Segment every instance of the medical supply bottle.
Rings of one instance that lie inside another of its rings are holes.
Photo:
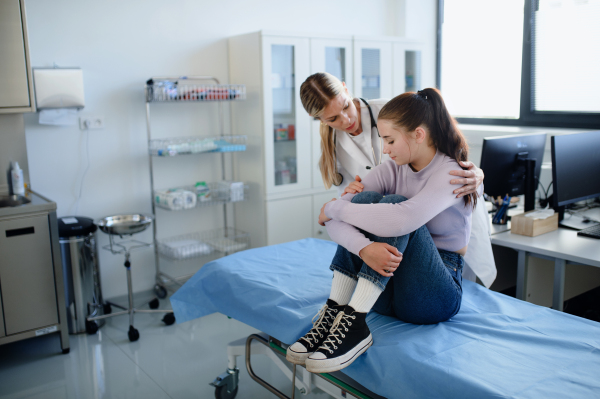
[[[20,168],[18,162],[14,162],[13,167],[11,173],[12,187],[13,191],[13,195],[24,195],[25,193],[23,176],[23,172]]]

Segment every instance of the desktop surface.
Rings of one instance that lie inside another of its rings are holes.
[[[509,231],[495,234],[491,236],[491,240],[492,244],[498,245],[528,252],[532,252],[554,258],[560,258],[569,261],[593,266],[600,267],[600,246],[598,240],[586,237],[578,236],[576,230],[560,227],[557,230],[534,237],[530,237],[522,235],[514,234]]]

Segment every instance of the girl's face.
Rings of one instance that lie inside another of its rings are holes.
[[[345,91],[337,95],[328,105],[319,119],[334,129],[344,131],[351,134],[356,132],[359,128],[360,121],[356,107],[346,88]]]
[[[424,130],[420,127],[415,130],[416,131],[408,132],[405,128],[396,128],[390,120],[379,120],[377,124],[379,132],[384,144],[383,151],[384,154],[389,154],[390,158],[398,165],[405,165],[415,161],[415,157],[417,153],[418,145],[422,140],[418,140],[421,133],[419,129]]]

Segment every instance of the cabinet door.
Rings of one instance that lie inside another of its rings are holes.
[[[306,196],[289,198],[280,200],[275,200],[267,201],[267,245],[272,245],[312,237],[312,226],[318,221],[312,217],[312,196],[308,195]]]
[[[6,334],[9,335],[58,323],[57,304],[48,218],[46,215],[0,221],[0,279]]]
[[[370,99],[384,98],[388,99],[393,97],[392,76],[392,43],[378,40],[355,40],[354,45],[354,96]]]
[[[280,193],[311,188],[312,184],[310,118],[303,108],[299,98],[299,87],[309,74],[309,39],[265,36],[263,40],[263,78],[265,134],[266,188],[268,194]]]
[[[327,72],[335,76],[339,79],[345,82],[350,94],[354,96],[353,87],[353,51],[351,39],[331,39],[315,38],[310,41],[311,51],[311,74],[319,72]],[[311,118],[312,152],[312,188],[324,188],[322,179],[318,164],[319,159],[321,155],[320,139],[320,121]]]
[[[320,211],[324,204],[328,202],[337,197],[337,190],[333,190],[321,194],[317,194],[313,195],[313,213],[312,218],[315,222],[313,225],[313,237],[327,240],[331,240],[327,232],[326,227],[322,226],[317,223],[318,218],[320,214]]]
[[[0,337],[4,337],[6,335],[5,330],[3,313],[2,306],[2,300],[1,295],[2,297],[1,288],[0,286]]]
[[[30,103],[27,70],[25,54],[25,46],[22,21],[20,0],[2,0],[0,3],[0,108],[11,107],[29,107]]]
[[[423,69],[422,64],[422,59],[423,49],[420,43],[407,42],[403,43],[393,43],[393,55],[394,59],[393,64],[393,80],[394,96],[406,92],[415,92],[424,88],[422,84]]]

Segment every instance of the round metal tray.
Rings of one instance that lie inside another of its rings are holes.
[[[124,235],[130,235],[144,231],[152,223],[153,217],[141,214],[130,214],[128,215],[122,215],[110,216],[97,220],[95,223],[99,228],[102,231],[107,234],[123,236]]]

